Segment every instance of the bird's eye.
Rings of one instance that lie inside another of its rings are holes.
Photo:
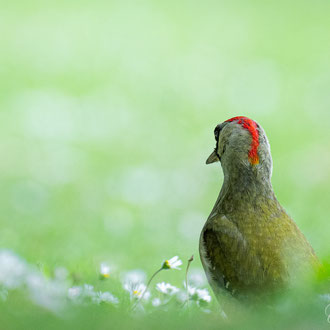
[[[220,131],[220,127],[218,126],[217,126],[214,131],[215,140],[218,141]]]

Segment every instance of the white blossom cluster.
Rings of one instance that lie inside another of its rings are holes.
[[[57,311],[63,307],[65,303],[65,299],[67,292],[68,284],[65,279],[62,278],[63,269],[59,269],[55,270],[55,276],[53,279],[49,279],[44,276],[40,270],[30,265],[24,260],[9,250],[0,250],[0,295],[2,299],[6,299],[9,291],[15,289],[26,289],[32,301],[52,311]]]
[[[82,303],[80,304],[88,303],[92,302],[97,304],[104,303],[118,304],[119,300],[113,295],[109,292],[95,291],[93,286],[88,284],[84,284],[83,286],[78,286],[70,287],[68,290],[68,298],[72,301],[76,303]]]
[[[9,250],[0,250],[0,299],[6,300],[11,290],[18,289],[25,290],[33,302],[47,309],[57,313],[69,305],[108,304],[118,308],[121,301],[116,296],[109,292],[96,290],[93,285],[87,284],[72,286],[68,277],[68,272],[63,268],[58,268],[54,270],[54,276],[51,278],[46,277],[38,268],[29,264],[23,259]],[[133,270],[120,275],[123,291],[123,297],[128,296],[133,307],[139,306],[137,310],[143,311],[147,307],[152,308],[161,307],[165,308],[171,302],[176,302],[179,306],[187,307],[191,302],[203,308],[211,301],[211,297],[207,289],[198,288],[203,282],[201,274],[194,271],[189,278],[192,284],[197,284],[196,288],[188,286],[188,290],[184,287],[181,289],[165,282],[161,282],[151,286],[146,284],[146,275],[144,271],[140,270]],[[183,263],[177,256],[163,262],[160,270],[178,269]],[[101,280],[107,280],[111,281],[112,277],[111,268],[107,263],[100,263],[99,276]]]

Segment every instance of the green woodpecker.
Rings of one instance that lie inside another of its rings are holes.
[[[201,233],[200,240],[200,257],[209,282],[217,297],[224,290],[228,291],[237,298],[247,298],[259,296],[283,288],[302,273],[312,271],[314,267],[318,265],[318,260],[311,246],[295,223],[288,215],[275,197],[271,182],[272,168],[272,161],[268,139],[262,127],[248,117],[239,116],[230,119],[216,126],[214,131],[216,143],[216,148],[206,161],[207,165],[220,160],[224,175],[224,182],[218,197]]]

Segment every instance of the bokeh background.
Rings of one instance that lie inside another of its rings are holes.
[[[324,0],[308,1],[179,1],[58,1],[19,1],[1,2],[0,19],[0,181],[0,245],[51,271],[61,265],[85,281],[96,282],[99,263],[106,260],[117,271],[142,268],[149,274],[166,258],[178,255],[186,261],[193,253],[196,257],[192,267],[199,268],[198,241],[201,229],[215,201],[222,183],[222,172],[220,165],[205,166],[205,160],[214,147],[213,129],[218,123],[237,115],[246,115],[256,120],[265,130],[270,141],[274,163],[273,184],[277,197],[305,234],[322,260],[330,260],[329,188],[330,184],[330,60],[330,3]],[[181,283],[183,274],[173,272],[161,274],[160,279]]]

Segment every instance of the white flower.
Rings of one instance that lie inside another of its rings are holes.
[[[119,300],[109,292],[103,292],[99,291],[101,292],[97,292],[95,296],[93,298],[93,302],[98,304],[103,303],[105,303],[118,304]]]
[[[180,291],[179,290],[177,287],[171,285],[171,284],[163,282],[156,284],[156,289],[161,292],[165,294],[172,295],[173,295]]]
[[[83,304],[90,303],[90,302],[98,304],[103,303],[107,303],[118,304],[118,299],[109,292],[100,292],[102,291],[96,292],[94,290],[94,286],[86,284],[85,283],[83,287],[79,286],[72,287],[68,289],[68,298],[73,301],[77,303]]]
[[[143,300],[148,300],[150,297],[150,292],[148,291],[144,293],[144,292],[146,289],[146,285],[142,283],[125,283],[124,285],[124,289],[129,292],[131,299],[140,299],[143,295]]]
[[[81,296],[82,292],[82,288],[78,286],[74,286],[76,287],[72,287],[68,289],[68,298],[72,300],[75,300]]]
[[[94,297],[96,293],[95,294],[94,288],[93,286],[88,284],[84,284],[83,289],[83,296],[88,297],[94,298],[92,297]]]
[[[64,307],[65,298],[67,294],[67,290],[66,283],[61,282],[45,278],[40,272],[31,272],[26,279],[26,285],[28,289],[30,294],[30,298],[37,304],[52,311],[57,312]]]
[[[93,286],[88,284],[84,284],[83,286],[76,286],[69,288],[67,294],[68,298],[72,300],[73,301],[80,303],[85,303],[91,300],[95,297],[96,293]]]
[[[188,295],[190,300],[193,300],[197,301],[198,299],[197,288],[193,287],[192,287],[188,285]]]
[[[211,302],[211,297],[207,289],[198,289],[196,290],[199,300],[199,301],[203,301],[208,303]]]
[[[178,256],[176,256],[168,260],[165,260],[162,265],[162,269],[175,269],[180,270],[179,266],[183,265],[182,264],[182,261],[180,260]]]
[[[131,299],[140,299],[143,295],[143,300],[148,300],[150,297],[150,292],[148,291],[144,293],[146,289],[146,285],[143,283],[146,279],[146,275],[144,271],[140,270],[133,270],[128,272],[123,275],[124,280],[123,281],[123,286],[125,290],[129,292]]]
[[[65,280],[66,275],[62,271],[55,270],[55,279],[46,278],[41,272],[21,258],[15,255],[13,252],[5,250],[0,251],[0,288],[2,285],[4,289],[15,289],[21,287],[26,288],[29,294],[30,299],[39,305],[53,312],[57,312],[65,306],[66,301],[66,297],[68,293],[68,286]]]
[[[5,288],[12,289],[16,288],[24,284],[25,276],[29,272],[29,268],[25,261],[16,255],[12,252],[7,250],[2,250],[0,253],[0,285],[3,285]]]
[[[211,301],[211,297],[207,289],[196,289],[198,288],[188,286],[188,291],[189,299],[196,302],[199,305],[208,303]]]
[[[152,305],[155,307],[157,307],[161,305],[161,300],[158,298],[154,298],[152,301]]]
[[[110,269],[109,265],[105,263],[101,263],[100,268],[100,274],[102,278],[109,278],[110,274]]]

